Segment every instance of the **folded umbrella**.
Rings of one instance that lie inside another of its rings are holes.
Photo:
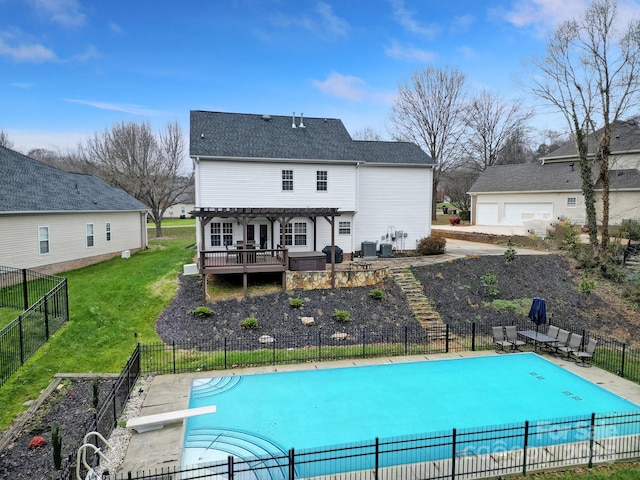
[[[536,325],[536,333],[538,330],[539,325],[546,324],[546,307],[545,300],[537,297],[533,299],[531,307],[528,316]]]

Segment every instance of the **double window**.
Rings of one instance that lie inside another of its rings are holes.
[[[233,244],[233,226],[232,222],[214,222],[210,224],[210,237],[212,246],[227,246]]]
[[[87,224],[86,225],[86,247],[93,247],[94,245],[94,225],[91,223]]]
[[[327,191],[328,183],[328,172],[326,171],[317,171],[316,175],[317,191]]]
[[[303,222],[296,222],[287,224],[285,230],[285,245],[295,245],[302,246],[307,245],[307,224]],[[280,232],[282,236],[282,225]]]
[[[293,191],[293,170],[282,170],[282,190],[285,191]]]
[[[340,221],[338,224],[338,234],[343,235],[347,235],[351,234],[351,222],[349,221]]]
[[[40,254],[48,254],[50,249],[49,242],[49,226],[39,226],[38,229],[39,251]]]

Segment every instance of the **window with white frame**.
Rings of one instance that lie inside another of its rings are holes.
[[[567,200],[567,207],[570,208],[576,208],[577,206],[577,197],[568,197]]]
[[[48,254],[50,249],[49,242],[49,226],[39,226],[38,229],[39,251],[40,254]]]
[[[338,224],[338,234],[343,235],[347,235],[351,234],[351,222],[349,221],[340,221]]]
[[[287,224],[285,230],[285,245],[307,245],[307,224],[303,222],[296,222]],[[280,236],[282,236],[282,225],[280,228]]]
[[[210,230],[211,246],[227,246],[233,244],[233,226],[232,222],[212,222],[210,225]]]
[[[94,225],[90,223],[91,224],[86,224],[86,246],[89,247],[93,247],[94,245]]]
[[[285,191],[293,191],[293,170],[282,170],[282,190]]]
[[[327,191],[328,183],[328,172],[326,171],[317,171],[317,191]]]
[[[111,224],[112,223],[109,222],[105,223],[105,238],[106,242],[110,242],[111,240]]]

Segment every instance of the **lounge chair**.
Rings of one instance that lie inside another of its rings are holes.
[[[515,350],[520,351],[519,347],[525,345],[526,342],[518,339],[517,334],[516,326],[506,326],[504,327],[506,338],[506,340],[512,344],[512,349]]]
[[[505,339],[504,330],[502,326],[492,326],[493,338],[494,344],[500,348],[496,348],[496,353],[502,353],[506,352],[505,348],[512,348],[513,344],[509,341]]]
[[[597,342],[597,340],[591,338],[588,343],[584,350],[580,350],[571,352],[569,353],[576,358],[576,365],[584,367],[591,367],[587,360],[592,358],[594,354]]]
[[[559,329],[558,335],[555,340],[557,340],[553,346],[554,348],[554,353],[560,353],[559,348],[562,347],[566,347],[570,335],[569,331],[563,329]]]
[[[547,332],[547,336],[557,339],[559,332],[559,327],[552,325],[548,328]]]
[[[582,335],[577,335],[579,334],[572,333],[566,346],[558,346],[555,350],[559,353],[561,352],[566,354],[567,360],[573,352],[577,352],[580,348],[582,341]]]

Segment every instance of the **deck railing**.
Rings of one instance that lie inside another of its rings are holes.
[[[200,264],[201,268],[205,268],[226,267],[244,265],[275,265],[286,266],[287,262],[287,249],[267,249],[241,248],[229,247],[229,250],[204,250],[199,252]]]

